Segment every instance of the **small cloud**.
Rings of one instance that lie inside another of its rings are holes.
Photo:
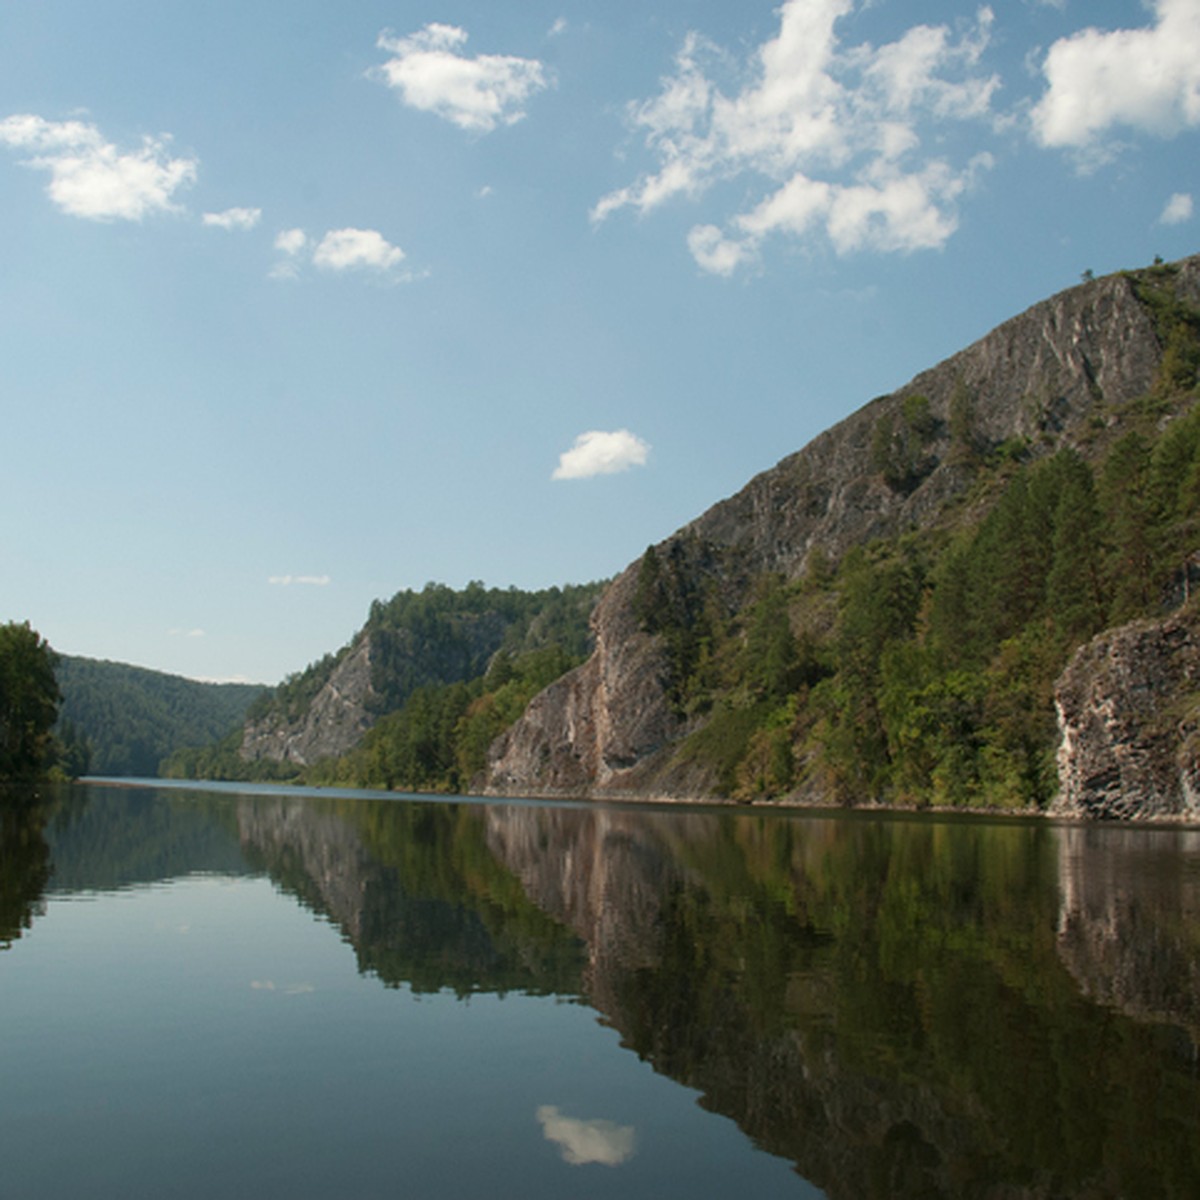
[[[203,213],[202,222],[205,226],[219,228],[227,230],[251,230],[259,223],[262,213],[261,208],[234,207],[218,213]]]
[[[145,137],[139,149],[124,151],[105,139],[96,126],[82,121],[53,122],[33,114],[17,114],[0,121],[0,143],[35,155],[26,160],[27,165],[50,172],[51,180],[47,190],[53,204],[69,215],[100,221],[118,219],[139,221],[149,214],[179,211],[173,199],[177,190],[195,181],[198,163],[195,158],[171,157],[168,152],[169,136]]]
[[[250,983],[251,990],[257,990],[274,991],[276,987],[275,983],[269,980],[263,981],[255,980]]]
[[[268,584],[286,587],[294,585],[303,586],[316,586],[321,587],[328,586],[331,582],[331,577],[327,575],[277,575],[268,577]]]
[[[168,631],[168,636],[177,637],[182,637],[190,639],[198,639],[206,636],[205,631],[201,628],[184,629],[180,628],[173,628]]]
[[[485,199],[491,196],[494,190],[491,185],[484,185],[477,190],[476,195],[478,199]]]
[[[274,248],[290,256],[298,255],[305,247],[308,241],[307,236],[303,230],[298,228],[278,232],[274,242]]]
[[[378,36],[377,47],[394,55],[386,63],[369,73],[400,93],[402,101],[411,108],[435,114],[466,130],[489,133],[499,124],[512,125],[525,117],[525,104],[531,96],[549,85],[549,76],[540,61],[505,55],[480,55],[470,59],[459,52],[469,38],[465,29],[433,22],[414,34],[398,38],[386,30]]]
[[[275,264],[270,273],[272,278],[293,279],[299,276],[302,261],[308,261],[320,269],[328,271],[367,270],[408,282],[424,276],[413,272],[398,273],[393,270],[406,258],[404,250],[387,241],[378,230],[349,228],[327,231],[317,243],[299,228],[282,231],[275,238],[274,247],[286,257]]]
[[[611,1121],[603,1119],[583,1120],[562,1115],[556,1106],[544,1105],[537,1108],[536,1117],[546,1139],[560,1146],[563,1160],[572,1165],[598,1164],[613,1167],[623,1164],[634,1154],[636,1141],[634,1127],[618,1125]]]
[[[1169,199],[1159,219],[1160,223],[1166,225],[1181,224],[1191,219],[1193,215],[1193,197],[1186,193],[1175,193]]]
[[[589,431],[578,436],[571,448],[560,455],[559,464],[552,474],[552,479],[578,479],[624,471],[633,466],[645,465],[651,446],[629,431],[623,429],[611,432]]]
[[[568,27],[568,23],[566,17],[560,16],[554,22],[548,31],[547,36],[553,38],[563,35],[566,31]]]
[[[318,267],[337,271],[358,268],[387,271],[401,262],[405,256],[402,250],[386,241],[378,231],[346,228],[327,232],[313,253],[313,263]]]

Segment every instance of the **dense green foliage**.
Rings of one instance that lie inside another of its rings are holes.
[[[985,454],[969,433],[970,396],[956,396],[950,437],[955,460],[974,474],[973,491],[936,525],[850,550],[832,575],[824,564],[797,583],[763,577],[747,605],[721,604],[713,574],[699,568],[704,549],[647,550],[639,572],[635,604],[644,629],[662,637],[670,664],[669,692],[681,715],[700,725],[678,750],[677,762],[706,764],[721,793],[743,799],[780,795],[809,786],[847,801],[998,807],[1044,806],[1055,792],[1053,684],[1075,648],[1105,627],[1171,610],[1191,600],[1200,534],[1200,406],[1195,405],[1200,353],[1200,318],[1153,277],[1139,285],[1152,308],[1167,357],[1152,394],[1098,421],[1088,444],[1039,457],[1039,448],[1012,441]],[[871,448],[873,468],[892,488],[906,490],[923,469],[919,454],[933,428],[923,396],[909,396],[898,429],[888,423]]]
[[[152,777],[158,774],[162,760],[179,747],[211,742],[239,726],[248,708],[263,690],[259,685],[203,683],[124,664],[64,656],[58,664],[57,677],[63,700],[58,736],[70,747],[86,746],[86,770],[95,775]]]
[[[432,582],[419,592],[407,590],[372,605],[366,629],[372,645],[372,682],[379,712],[388,713],[400,708],[417,690],[430,685],[460,683],[482,677],[496,653],[515,655],[553,645],[572,658],[583,657],[588,647],[588,618],[600,590],[598,583],[528,592],[513,588],[489,588],[475,580],[460,591]]]
[[[10,622],[0,626],[0,780],[36,778],[50,767],[56,747],[51,733],[58,715],[59,691],[55,678],[56,656],[47,643],[28,623]]]

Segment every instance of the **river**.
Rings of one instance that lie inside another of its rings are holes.
[[[1193,830],[1058,825],[1042,820],[467,801],[259,786],[89,785],[0,793],[0,1200],[274,1197],[731,1197],[1196,1197],[1200,1192],[1200,836]]]

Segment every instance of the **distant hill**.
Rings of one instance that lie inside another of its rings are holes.
[[[249,706],[266,690],[261,685],[203,683],[122,663],[61,655],[56,674],[62,698],[57,734],[65,741],[85,740],[89,750],[87,772],[94,775],[157,777],[161,761],[178,748],[213,742],[240,725]]]

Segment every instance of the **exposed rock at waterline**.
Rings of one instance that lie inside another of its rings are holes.
[[[1057,683],[1056,700],[1061,735],[1058,762],[1061,789],[1053,810],[1065,815],[1128,820],[1169,817],[1200,818],[1200,625],[1200,617],[1191,611],[1158,621],[1138,621],[1102,634],[1078,650]]]

